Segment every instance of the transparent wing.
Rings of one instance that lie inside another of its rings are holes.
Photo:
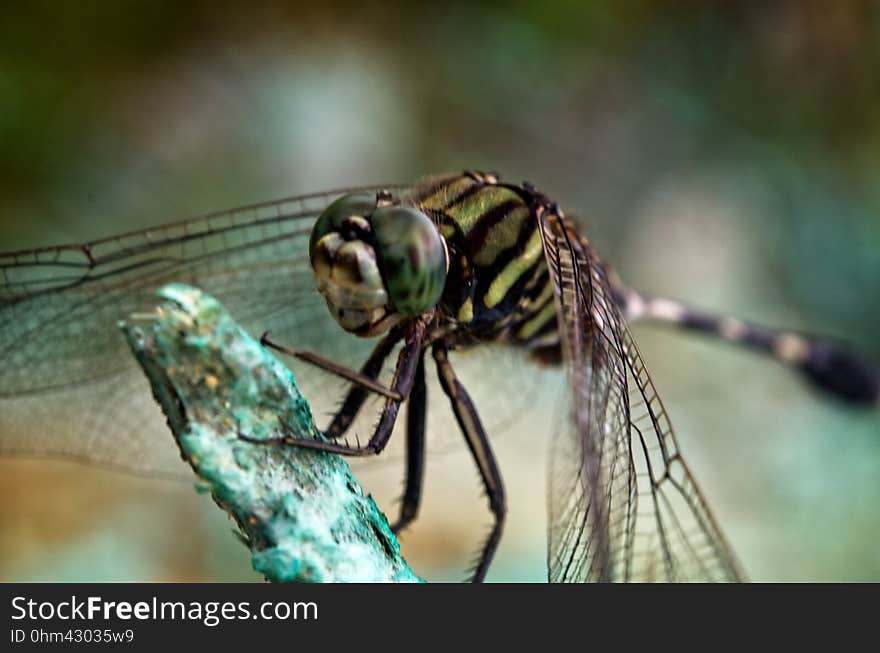
[[[318,353],[358,369],[376,342],[350,336],[337,326],[315,288],[306,245],[315,216],[343,190],[249,206],[79,246],[49,248],[0,255],[0,456],[21,455],[76,460],[144,475],[192,480],[192,472],[182,463],[146,379],[131,357],[116,322],[156,306],[155,289],[172,280],[193,284],[220,299],[234,317],[255,337],[269,329],[277,341]],[[486,425],[495,437],[517,423],[525,409],[520,403],[511,407],[505,399],[524,389],[538,390],[544,381],[526,370],[519,352],[490,348],[453,353],[454,362],[485,409]],[[297,383],[309,402],[318,425],[324,427],[349,388],[344,381],[297,361],[290,361]],[[429,373],[428,437],[431,454],[466,450],[451,413],[433,376]],[[404,438],[396,432],[390,447],[381,457],[355,462],[359,467],[380,468],[401,463]],[[369,437],[382,401],[373,398],[351,428],[351,436]],[[383,378],[388,382],[395,356],[390,356]],[[381,186],[405,192],[405,186]]]
[[[178,281],[192,284],[219,298],[252,335],[271,329],[279,341],[296,342],[296,346],[325,352],[357,368],[371,344],[348,336],[332,322],[313,281],[308,262],[307,241],[316,215],[343,190],[263,203],[94,242],[86,246],[70,246],[0,254],[0,426],[0,455],[25,454],[78,459],[153,475],[172,475],[185,473],[145,379],[134,362],[117,327],[117,321],[150,309],[158,302],[154,291],[164,283]],[[303,391],[320,398],[336,379],[310,372],[296,377]]]
[[[551,582],[613,581],[733,581],[741,578],[735,560],[678,448],[673,430],[622,315],[614,302],[604,270],[590,246],[560,217],[549,213],[542,218],[542,233],[546,257],[555,286],[561,341],[569,387],[566,410],[551,453],[549,508],[548,565]]]

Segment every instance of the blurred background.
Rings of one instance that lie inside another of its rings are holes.
[[[425,174],[468,168],[499,170],[510,181],[530,180],[580,218],[593,244],[632,286],[768,324],[829,334],[880,358],[880,14],[874,2],[687,2],[281,3],[220,6],[215,2],[20,3],[5,7],[0,31],[0,244],[3,250],[89,240],[238,204],[347,185],[416,179]],[[880,416],[824,400],[776,364],[710,341],[640,326],[636,336],[698,480],[750,578],[763,581],[880,580]],[[258,580],[224,515],[188,484],[138,478],[68,462],[0,459],[0,580]],[[491,520],[464,446],[430,462],[422,517],[401,540],[415,571],[432,580],[460,580]],[[544,580],[544,435],[539,428],[498,437],[496,448],[510,494],[510,524],[490,580]],[[391,468],[389,477],[366,485],[380,497],[400,490],[400,470]]]

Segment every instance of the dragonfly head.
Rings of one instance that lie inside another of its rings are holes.
[[[319,217],[312,230],[309,247],[310,259],[319,292],[324,296],[331,314],[345,330],[360,336],[371,336],[380,334],[402,319],[419,315],[433,308],[439,300],[444,288],[448,267],[448,254],[445,242],[434,223],[426,214],[412,206],[393,204],[388,194],[351,194],[341,197],[328,206]]]

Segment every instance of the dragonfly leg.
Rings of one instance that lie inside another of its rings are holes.
[[[355,382],[345,398],[341,406],[324,432],[325,436],[330,439],[337,439],[344,435],[362,407],[371,389]],[[399,332],[393,331],[380,340],[369,357],[360,370],[360,375],[375,381],[381,371],[385,361],[401,337]]]
[[[422,353],[416,370],[414,383],[407,401],[407,441],[406,446],[407,462],[404,493],[399,518],[391,527],[392,531],[397,533],[410,524],[416,517],[420,502],[423,482],[425,445],[426,390],[424,376],[424,353]],[[343,436],[357,415],[368,395],[369,389],[363,385],[355,383],[348,393],[343,403],[324,432],[326,438],[337,439]],[[369,357],[360,370],[360,374],[373,380],[377,378],[385,361],[401,337],[400,332],[394,331],[380,340]]]
[[[615,299],[629,322],[641,320],[668,325],[713,336],[770,356],[800,372],[812,383],[823,390],[850,402],[880,405],[880,367],[867,359],[849,351],[843,346],[830,340],[788,331],[773,329],[727,316],[716,314],[673,300],[652,296],[615,284],[614,291]]]
[[[404,345],[399,355],[391,388],[385,389],[386,401],[376,429],[367,444],[354,446],[321,440],[286,435],[282,437],[271,439],[252,439],[241,436],[244,440],[257,444],[277,445],[282,444],[293,445],[311,449],[326,451],[348,456],[367,456],[379,454],[387,444],[391,436],[401,402],[408,397],[415,379],[418,362],[421,356],[426,326],[425,321],[419,320],[411,324],[411,329],[404,339]],[[348,369],[346,379],[358,373]]]
[[[506,515],[506,503],[504,487],[498,467],[488,439],[476,410],[468,393],[458,380],[448,358],[446,347],[440,343],[435,343],[432,350],[442,388],[450,399],[454,413],[479,470],[495,521],[489,536],[484,544],[471,578],[472,582],[482,582],[485,576],[500,539]]]
[[[395,534],[407,527],[416,518],[420,504],[424,474],[425,449],[426,395],[424,364],[424,352],[421,353],[413,385],[407,403],[407,426],[406,457],[407,461],[405,483],[405,487],[398,520],[390,527]]]
[[[398,392],[385,386],[374,379],[353,370],[345,366],[311,352],[293,349],[276,343],[270,339],[270,334],[267,330],[261,337],[260,341],[263,346],[271,348],[304,361],[337,376],[348,380],[357,385],[387,397],[401,401],[402,397]]]

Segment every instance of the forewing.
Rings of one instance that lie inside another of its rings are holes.
[[[551,582],[616,581],[734,581],[740,578],[737,564],[679,450],[671,425],[625,322],[613,299],[605,271],[589,245],[565,219],[549,211],[541,217],[543,244],[555,289],[562,350],[569,387],[567,406],[551,452],[549,500],[548,568]]]
[[[71,458],[154,475],[187,474],[167,436],[164,420],[118,328],[118,321],[151,309],[157,302],[156,289],[171,281],[189,283],[218,298],[253,336],[271,329],[276,340],[324,354],[357,368],[372,344],[345,334],[332,320],[320,295],[316,292],[308,260],[308,240],[312,224],[321,210],[344,190],[249,206],[78,246],[0,254],[0,455],[21,454]],[[341,395],[339,380],[314,370],[297,368],[297,382],[318,415],[329,411]]]

